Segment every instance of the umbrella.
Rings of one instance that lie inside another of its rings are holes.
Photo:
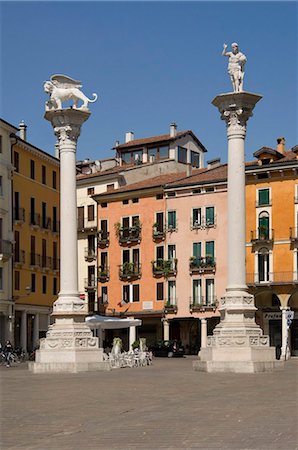
[[[134,326],[139,326],[143,323],[140,319],[128,318],[121,319],[116,317],[96,315],[86,317],[85,321],[88,326],[92,329],[115,329],[128,328]]]

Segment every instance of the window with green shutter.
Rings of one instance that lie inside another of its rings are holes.
[[[269,190],[268,188],[266,189],[259,189],[258,192],[258,205],[262,206],[264,205],[268,205],[270,204],[269,195]]]
[[[205,254],[206,258],[212,258],[213,261],[214,257],[214,241],[207,241],[205,244]]]
[[[206,217],[206,226],[209,226],[214,225],[215,221],[214,207],[206,207],[206,213],[205,211]]]
[[[197,243],[193,243],[193,255],[191,255],[197,258],[200,258],[201,256],[201,242],[195,242]]]
[[[176,229],[176,211],[168,211],[168,228],[171,229]]]

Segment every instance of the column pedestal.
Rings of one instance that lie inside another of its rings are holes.
[[[254,297],[247,292],[246,279],[245,252],[245,160],[244,145],[246,130],[246,124],[256,104],[262,96],[246,92],[239,93],[228,93],[217,96],[212,103],[219,109],[222,119],[226,121],[228,142],[228,284],[226,290],[226,294],[221,300],[220,306],[221,320],[214,330],[213,336],[207,336],[207,346],[199,351],[199,360],[193,364],[195,370],[211,372],[227,372],[250,373],[268,371],[273,370],[278,364],[275,358],[275,348],[269,346],[269,337],[263,335],[261,328],[255,323],[255,314]]]
[[[60,231],[61,267],[60,278],[61,290],[58,297],[53,306],[53,316],[55,320],[54,324],[50,325],[45,338],[40,340],[40,348],[36,353],[36,361],[29,364],[29,369],[35,373],[54,372],[76,372],[96,370],[110,370],[108,362],[103,361],[103,349],[98,346],[98,338],[94,337],[90,329],[85,322],[85,318],[88,312],[88,305],[79,297],[78,286],[77,227],[76,182],[76,146],[82,125],[90,116],[90,111],[71,108],[66,109],[46,111],[45,119],[50,121],[58,140],[60,159],[61,192],[60,197],[60,218],[61,226]]]

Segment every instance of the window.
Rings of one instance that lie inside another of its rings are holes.
[[[106,286],[102,286],[101,289],[101,298],[100,300],[102,304],[107,304],[108,302],[108,287]]]
[[[55,205],[53,208],[53,224],[52,231],[54,232],[58,232],[57,214],[57,208]]]
[[[192,211],[192,225],[193,227],[197,227],[201,226],[201,208],[194,208]]]
[[[30,242],[30,265],[33,266],[36,264],[37,264],[36,251],[35,253],[36,247],[36,243],[35,236],[33,235],[31,235]]]
[[[197,259],[201,258],[201,242],[195,242],[197,243],[193,243],[193,255],[191,255],[197,258]]]
[[[15,151],[14,152],[14,167],[16,172],[19,172],[19,153]]]
[[[192,293],[192,304],[197,305],[202,304],[202,292],[201,279],[195,279],[193,280]]]
[[[214,258],[214,241],[207,241],[205,244],[205,254],[206,258],[210,258],[213,262]]]
[[[214,207],[206,207],[205,212],[205,216],[206,226],[213,226],[215,224],[215,220]]]
[[[178,146],[178,162],[185,163],[187,163],[187,149],[183,147]]]
[[[176,211],[168,211],[168,229],[170,229],[175,230],[176,228]]]
[[[268,282],[270,279],[270,275],[269,273],[270,269],[269,250],[265,248],[261,248],[258,254],[258,282]]]
[[[205,192],[214,192],[214,190],[215,190],[213,186],[211,187],[207,187],[205,188]]]
[[[148,162],[152,162],[156,160],[167,159],[169,156],[169,147],[167,146],[158,146],[160,147],[156,147],[148,148]]]
[[[259,189],[258,192],[258,206],[270,205],[270,201],[269,196],[270,192],[269,188],[265,188],[267,189]]]
[[[130,200],[126,199],[122,201],[123,206],[125,203],[125,205],[129,203],[129,201]]]
[[[139,286],[137,283],[136,285],[132,285],[133,290],[133,294],[132,301],[135,302],[139,302],[140,297],[139,296]]]
[[[100,257],[100,267],[101,271],[107,271],[108,267],[108,253],[106,252],[101,252]]]
[[[88,221],[94,221],[95,216],[94,215],[94,205],[88,205]]]
[[[42,202],[42,228],[45,229],[47,228],[47,223],[46,210],[47,206],[45,202]]]
[[[258,239],[269,239],[270,235],[269,222],[269,216],[268,212],[264,211],[260,213],[258,219]]]
[[[35,178],[35,162],[34,160],[30,160],[30,178],[34,180]]]
[[[36,292],[36,274],[32,273],[31,276],[31,291],[32,293]]]
[[[53,295],[57,295],[58,294],[57,279],[55,276],[53,279]]]
[[[261,174],[257,174],[257,179],[265,179],[269,178],[269,177],[268,173],[259,173]]]
[[[202,192],[201,188],[197,188],[199,189],[195,189],[191,192],[194,194],[200,194]]]
[[[0,176],[0,196],[3,196],[3,184],[2,180],[3,180],[2,176]]]
[[[114,183],[110,184],[107,185],[107,190],[108,192],[114,190]]]
[[[160,282],[161,283],[157,283],[156,288],[156,299],[159,300],[164,300],[164,283]]]
[[[157,246],[156,249],[156,259],[159,260],[164,260],[164,247],[162,246]]]
[[[192,167],[199,168],[200,168],[200,154],[193,151],[191,151],[191,163]]]
[[[42,278],[42,294],[46,294],[47,292],[47,279],[46,275],[43,275]]]
[[[128,303],[130,302],[130,286],[128,285],[124,285],[123,287],[123,291],[122,300],[123,302]]]
[[[94,187],[90,187],[92,188],[87,188],[87,195],[93,195],[95,192]]]
[[[57,189],[57,173],[56,171],[52,171],[52,187],[53,189]]]
[[[126,152],[121,154],[122,163],[127,164],[142,164],[143,152],[142,148],[137,150],[131,151]]]
[[[107,208],[107,203],[101,203],[101,208]]]
[[[168,260],[172,261],[173,260],[175,259],[176,255],[176,245],[170,244],[172,245],[168,245]]]
[[[176,305],[176,282],[174,281],[168,281],[168,304],[171,305]]]
[[[163,199],[163,194],[157,194],[156,196],[156,200]]]
[[[4,268],[0,267],[0,290],[3,290],[3,269]]]
[[[139,198],[133,198],[132,201],[132,203],[138,203],[139,202]]]
[[[42,184],[46,184],[46,166],[42,165]]]
[[[16,290],[20,290],[20,273],[19,271],[15,271],[14,284],[15,291]]]
[[[206,279],[206,286],[205,284],[206,292],[206,305],[210,305],[215,303],[214,290],[214,279]]]
[[[156,231],[161,232],[165,231],[164,230],[164,214],[163,212],[160,212],[156,213]]]
[[[169,191],[171,192],[167,192],[167,197],[175,197],[176,196],[176,192],[174,191]]]

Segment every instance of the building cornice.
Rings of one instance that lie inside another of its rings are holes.
[[[48,153],[33,145],[23,140],[17,136],[14,137],[17,139],[16,146],[18,146],[22,148],[36,156],[43,160],[48,162],[58,167],[60,167],[60,163],[59,159],[56,158]]]

